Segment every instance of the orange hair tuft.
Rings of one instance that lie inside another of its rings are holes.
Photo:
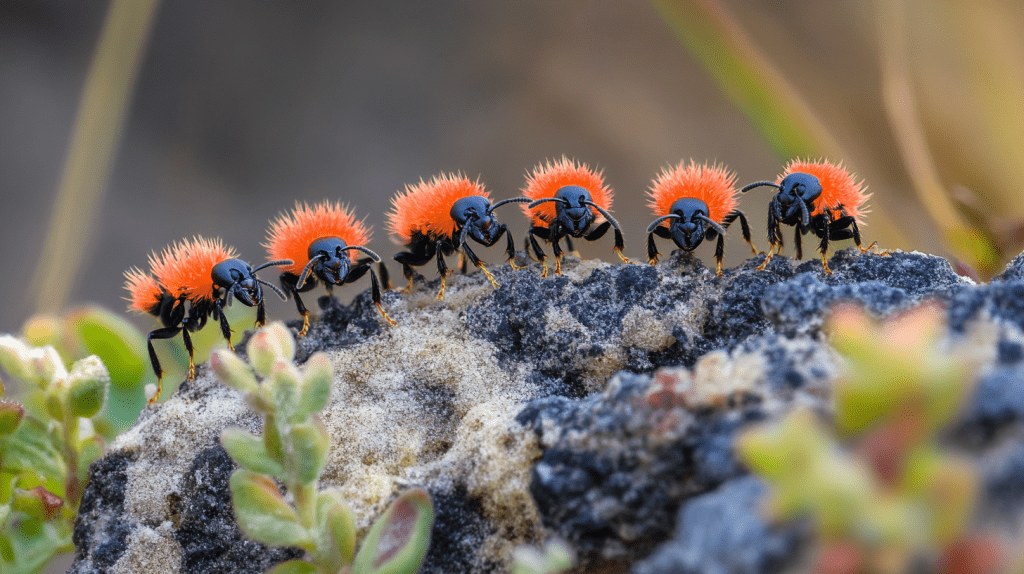
[[[317,239],[328,237],[338,237],[348,245],[364,246],[370,241],[371,229],[362,221],[357,221],[348,207],[325,200],[312,206],[297,202],[295,208],[289,213],[281,213],[272,224],[268,233],[267,242],[263,244],[267,249],[269,259],[274,260],[288,259],[295,262],[290,266],[281,268],[285,271],[300,276],[309,259],[308,250],[310,244]],[[355,250],[349,251],[350,260],[354,262],[358,256]]]
[[[402,244],[408,244],[416,233],[438,238],[451,239],[456,224],[450,214],[453,203],[462,198],[472,196],[481,196],[490,201],[490,195],[479,181],[470,180],[464,175],[451,173],[438,175],[425,182],[421,179],[418,184],[408,185],[392,199],[392,210],[387,214],[389,231],[400,239]]]
[[[854,177],[840,164],[833,164],[824,160],[813,162],[794,159],[787,164],[782,175],[778,178],[777,183],[781,183],[783,178],[792,173],[807,173],[818,178],[823,190],[811,215],[820,215],[826,207],[834,208],[841,203],[848,215],[855,217],[857,223],[861,224],[860,217],[868,212],[862,207],[869,197],[864,191],[863,182],[857,182]]]
[[[150,274],[133,267],[124,273],[126,279],[125,288],[130,292],[129,305],[129,310],[139,312],[152,314],[158,310],[164,291],[158,281]]]
[[[737,175],[728,171],[724,166],[703,164],[697,164],[692,159],[687,166],[683,160],[673,168],[663,168],[660,174],[653,180],[648,194],[649,200],[648,204],[658,218],[670,214],[672,205],[680,198],[693,198],[701,200],[708,206],[710,219],[721,224],[726,216],[736,208],[738,201],[738,192],[735,187]],[[669,220],[660,224],[665,227],[669,226]]]
[[[219,238],[208,239],[197,236],[192,240],[184,240],[180,243],[173,244],[167,248],[158,256],[154,253],[149,259],[154,275],[174,297],[184,294],[192,300],[212,300],[214,286],[211,272],[215,265],[226,260],[239,257],[232,248],[224,246]]]
[[[611,188],[606,185],[602,172],[590,169],[586,163],[580,163],[563,156],[560,160],[553,162],[549,160],[542,164],[538,164],[527,177],[526,185],[523,189],[523,195],[533,200],[553,197],[560,188],[573,185],[581,187],[590,192],[593,203],[610,212],[613,194]],[[555,203],[546,202],[532,209],[526,204],[520,206],[535,227],[551,223],[556,217]],[[591,210],[598,219],[603,217],[592,206]]]

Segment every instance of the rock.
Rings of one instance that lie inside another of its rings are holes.
[[[760,516],[760,507],[768,489],[756,478],[748,476],[732,481],[711,492],[690,498],[679,511],[676,521],[679,527],[671,542],[660,548],[648,558],[637,563],[632,569],[632,574],[755,574],[779,572],[790,564],[809,534],[807,525],[783,527],[769,526]]]
[[[765,271],[756,271],[761,255],[717,277],[697,259],[677,253],[657,266],[607,264],[568,257],[562,276],[540,279],[538,264],[524,271],[495,265],[496,291],[481,273],[450,276],[444,302],[436,302],[437,279],[411,293],[385,292],[384,305],[399,326],[384,327],[366,292],[347,305],[322,296],[322,316],[298,344],[298,361],[319,350],[328,352],[337,380],[324,420],[333,448],[320,484],[344,491],[363,530],[401,490],[419,484],[431,492],[438,510],[432,543],[423,572],[509,572],[511,548],[520,543],[538,544],[555,533],[572,543],[587,568],[659,572],[660,564],[721,564],[728,551],[762,530],[751,517],[731,535],[721,519],[722,545],[710,546],[699,541],[690,516],[739,515],[756,490],[732,454],[732,438],[749,423],[779,417],[797,403],[828,412],[829,386],[844,366],[820,331],[832,303],[850,299],[881,318],[934,297],[949,304],[951,339],[975,348],[995,365],[987,375],[1001,389],[968,413],[950,441],[991,443],[996,435],[1020,442],[1018,435],[1001,431],[1019,419],[1021,396],[995,377],[1020,382],[1021,320],[1014,297],[1024,284],[1012,279],[981,286],[956,275],[946,260],[925,254],[861,255],[851,248],[832,257],[833,275],[825,277],[817,260],[799,264],[777,256]],[[160,556],[162,571],[254,572],[295,554],[291,549],[265,549],[240,537],[229,516],[230,500],[223,485],[232,468],[216,441],[224,427],[237,425],[259,433],[260,422],[236,392],[220,384],[202,365],[196,378],[163,404],[146,411],[95,466],[75,535],[78,551],[75,571],[143,572]],[[986,482],[994,496],[1011,497],[1023,456],[990,462]],[[742,557],[736,568],[774,568],[788,535],[778,531]],[[735,491],[747,502],[729,501]]]

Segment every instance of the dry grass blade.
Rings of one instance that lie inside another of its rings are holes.
[[[148,35],[160,0],[114,0],[110,6],[88,74],[40,259],[29,288],[29,296],[35,296],[36,312],[53,312],[64,306],[77,276],[92,232],[127,116],[128,106]]]

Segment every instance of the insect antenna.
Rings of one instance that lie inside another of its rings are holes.
[[[465,245],[466,241],[466,237],[469,229],[472,224],[478,219],[474,217],[466,221],[461,229],[458,242],[457,247],[460,248]]]
[[[318,255],[310,259],[300,275],[296,284],[296,289],[300,288],[304,286],[312,267],[316,262],[325,257],[319,253]]]
[[[276,286],[262,279],[256,278],[257,282],[268,287],[274,291],[282,300],[287,300],[285,293]]]
[[[806,228],[809,224],[810,215],[805,201],[801,198],[797,198],[797,202],[799,203],[801,211],[802,217],[802,225]]]
[[[263,264],[253,269],[254,273],[259,271],[265,268],[273,266],[285,266],[294,264],[294,261],[289,259],[282,259],[280,260],[270,261]]]
[[[680,216],[676,214],[671,214],[664,216],[660,217],[650,224],[647,229],[647,234],[653,233],[656,228],[663,222],[670,219],[680,219]]]
[[[520,196],[522,197],[511,198],[500,201],[492,205],[488,208],[486,213],[490,214],[492,212],[498,207],[505,204],[512,203],[528,203],[532,201],[530,197]]]
[[[549,198],[543,198],[533,201],[528,206],[529,209],[532,209],[545,202],[552,202],[565,201],[563,202],[568,203],[567,201],[557,198],[551,197]]]
[[[592,201],[587,200],[584,203],[594,208],[600,212],[602,216],[606,218],[616,230],[620,230],[619,226],[616,220],[605,210]]]
[[[744,193],[748,191],[757,187],[766,186],[774,187],[779,190],[782,189],[781,185],[768,181],[760,181],[762,182],[757,182],[746,185],[740,191]]]
[[[725,228],[713,220],[708,217],[698,213],[695,217],[704,221],[708,225],[721,235],[724,236],[726,232]]]
[[[365,247],[361,246],[346,246],[341,249],[341,251],[352,250],[357,250],[362,252],[370,256],[373,261],[379,263],[381,260],[380,256],[371,250]]]

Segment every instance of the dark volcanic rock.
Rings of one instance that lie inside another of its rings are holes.
[[[133,526],[124,520],[125,489],[127,485],[126,469],[134,457],[129,453],[108,454],[90,465],[90,484],[83,496],[73,534],[73,540],[76,549],[75,564],[70,572],[76,574],[101,574],[108,571],[120,558],[127,546],[127,537]]]
[[[676,522],[677,531],[672,540],[662,546],[648,558],[636,564],[632,569],[632,574],[765,574],[779,572],[791,564],[807,534],[805,527],[770,527],[760,517],[760,508],[768,489],[755,477],[745,477],[730,482],[714,491],[691,498],[680,510]]]
[[[733,439],[748,423],[780,417],[796,402],[827,413],[830,386],[843,364],[819,331],[834,303],[849,300],[881,318],[934,298],[948,306],[951,338],[992,359],[982,368],[979,389],[948,438],[953,445],[976,452],[990,516],[1020,503],[1024,469],[1024,284],[1011,268],[997,282],[982,286],[958,276],[943,258],[900,252],[884,257],[847,249],[831,258],[834,275],[825,275],[818,260],[798,264],[777,256],[765,271],[756,271],[761,255],[717,277],[697,259],[677,252],[659,265],[610,265],[567,257],[562,276],[540,279],[538,264],[522,271],[495,265],[496,291],[481,273],[450,276],[444,302],[434,300],[439,281],[418,282],[412,294],[385,292],[384,305],[399,326],[384,326],[365,292],[348,305],[321,296],[322,315],[298,344],[299,363],[318,350],[328,351],[336,376],[333,397],[322,418],[332,440],[332,455],[320,485],[342,489],[354,508],[360,528],[366,528],[390,500],[409,485],[423,485],[434,496],[438,518],[424,572],[508,572],[511,548],[558,534],[573,543],[585,567],[653,573],[675,571],[772,572],[801,541],[799,532],[768,529],[752,512],[760,491],[731,454]],[[292,553],[266,550],[237,536],[224,483],[231,467],[216,443],[224,427],[237,424],[257,433],[261,424],[234,390],[226,389],[201,368],[199,377],[121,436],[97,467],[75,535],[79,572],[218,571],[256,571]]]
[[[235,519],[228,485],[231,474],[236,467],[222,446],[214,446],[201,451],[185,475],[177,493],[180,498],[174,509],[178,523],[174,536],[182,547],[181,573],[198,574],[213,572],[232,572],[258,574],[264,572],[278,562],[301,557],[303,553],[299,548],[270,548],[244,538]]]
[[[516,420],[537,433],[546,452],[534,468],[530,489],[542,513],[544,525],[572,543],[585,560],[634,558],[637,550],[645,555],[650,543],[664,538],[672,531],[675,510],[683,499],[711,488],[742,472],[732,455],[732,437],[738,428],[765,417],[760,405],[698,415],[680,425],[672,438],[658,436],[650,411],[644,408],[644,397],[652,383],[649,376],[621,374],[612,379],[606,391],[578,403],[558,397],[531,402]]]

